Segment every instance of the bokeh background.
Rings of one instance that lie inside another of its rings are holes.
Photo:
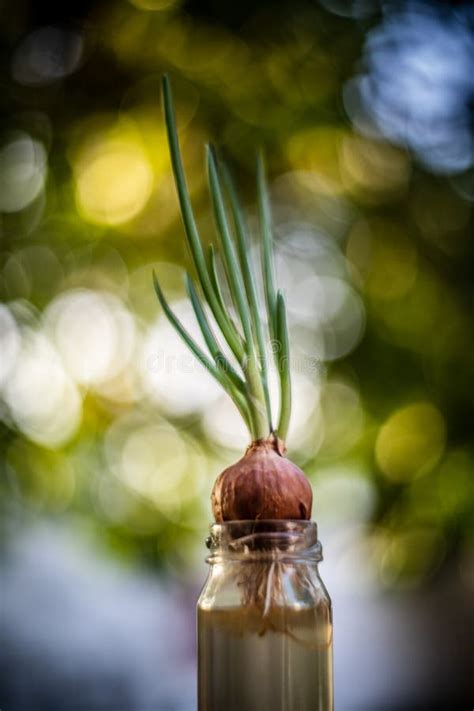
[[[160,78],[164,70],[171,76],[185,162],[199,224],[205,239],[214,239],[204,162],[204,143],[211,139],[224,152],[235,173],[256,236],[254,159],[259,146],[265,149],[273,204],[279,279],[289,303],[296,403],[289,442],[291,457],[306,470],[314,489],[316,515],[325,552],[322,573],[334,600],[336,711],[472,709],[472,597],[474,585],[473,488],[474,365],[472,204],[474,199],[474,12],[471,3],[341,0],[218,3],[214,0],[102,0],[53,4],[3,0],[1,6],[0,243],[1,648],[0,701],[1,711],[152,711],[190,711],[195,708],[194,605],[206,572],[204,539],[210,518],[209,492],[219,470],[239,457],[247,438],[230,402],[182,346],[165,321],[152,291],[151,272],[154,267],[179,315],[195,331],[183,286],[183,270],[190,267],[171,174],[160,103]]]

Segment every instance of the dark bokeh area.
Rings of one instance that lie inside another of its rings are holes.
[[[209,494],[216,475],[242,453],[248,439],[230,400],[191,357],[163,317],[152,290],[151,273],[154,268],[177,314],[198,335],[183,284],[183,271],[190,267],[171,173],[160,101],[160,77],[170,73],[189,185],[201,233],[211,242],[214,230],[206,180],[204,144],[211,139],[233,167],[256,239],[255,157],[259,147],[265,151],[274,217],[278,279],[287,297],[290,325],[295,403],[288,444],[290,455],[310,477],[325,560],[321,571],[335,603],[335,711],[429,711],[472,708],[474,390],[473,256],[474,146],[474,12],[471,3],[340,0],[219,3],[215,1],[133,0],[54,4],[4,0],[0,5],[2,88],[0,95],[0,390],[1,593],[0,706],[3,711],[169,711],[195,709],[194,604],[206,572],[204,539],[211,516]]]

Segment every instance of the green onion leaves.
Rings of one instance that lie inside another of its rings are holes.
[[[233,400],[246,423],[253,440],[263,439],[273,432],[273,421],[268,379],[268,367],[265,337],[265,320],[259,300],[255,271],[252,261],[247,223],[231,176],[227,167],[219,161],[212,147],[207,148],[208,181],[225,278],[239,323],[236,324],[225,301],[217,267],[218,252],[211,244],[206,259],[190,199],[180,152],[169,80],[165,75],[163,79],[163,103],[171,160],[185,232],[196,272],[197,284],[186,274],[186,287],[194,313],[208,351],[207,355],[190,335],[173,312],[166,300],[154,274],[154,285],[158,299],[168,320],[196,357],[221,385]],[[287,434],[291,409],[291,389],[289,359],[289,342],[284,297],[276,288],[270,208],[262,157],[259,157],[257,167],[257,190],[262,239],[262,257],[263,287],[269,332],[280,382],[280,410],[276,434],[283,440]],[[233,366],[225,353],[227,349],[236,360],[240,372]],[[206,314],[206,305],[211,313]]]

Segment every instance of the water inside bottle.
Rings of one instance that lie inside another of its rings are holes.
[[[324,602],[314,607],[294,608],[272,606],[266,613],[259,605],[228,609],[198,609],[199,639],[198,661],[199,671],[199,711],[333,711],[332,687],[332,626],[330,605]]]

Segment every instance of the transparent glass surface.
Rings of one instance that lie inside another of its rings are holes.
[[[210,572],[198,602],[198,687],[199,711],[333,711],[332,651],[332,622],[331,601],[318,573],[318,565],[322,556],[315,523],[299,521],[243,521],[212,525],[208,541]]]

